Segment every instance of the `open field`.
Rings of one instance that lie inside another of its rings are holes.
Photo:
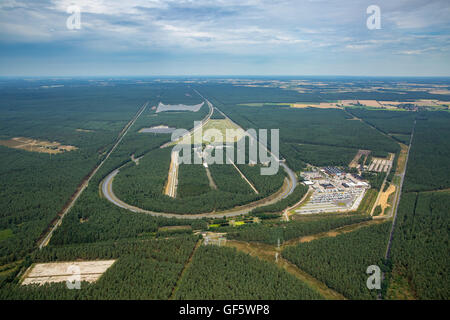
[[[327,103],[324,102],[320,103],[297,103],[291,104],[291,107],[294,108],[312,108],[327,109],[332,108],[337,109],[341,109],[341,107],[337,104],[339,103]]]
[[[217,143],[233,143],[238,141],[244,137],[245,130],[236,125],[228,119],[211,119],[205,123],[202,128],[202,143],[206,144]],[[221,135],[223,141],[217,140],[216,142],[215,132],[211,130],[217,130]],[[201,133],[198,131],[192,135],[192,141],[196,143],[196,133]],[[227,136],[227,129],[229,133],[229,136]],[[236,131],[230,131],[234,129]]]
[[[13,233],[11,229],[3,229],[5,230],[0,230],[0,241],[7,239],[13,236]]]
[[[192,230],[192,227],[189,225],[181,225],[179,226],[166,226],[158,228],[158,232],[172,231],[185,230]]]
[[[9,140],[0,140],[0,145],[2,145],[11,148],[20,149],[32,152],[38,152],[42,153],[55,154],[62,153],[68,151],[72,151],[77,149],[76,147],[68,145],[62,145],[58,142],[52,142],[22,137],[16,137]]]
[[[371,212],[372,208],[373,208],[378,194],[377,190],[373,189],[369,189],[366,193],[359,206],[357,210],[358,212],[367,214]]]
[[[79,267],[80,275],[80,281],[94,282],[97,281],[106,270],[111,267],[115,260],[100,260],[98,261],[89,261],[79,262],[81,261],[65,262],[39,263],[32,266],[29,269],[25,274],[22,285],[37,284],[41,284],[57,282],[73,281],[75,272]]]
[[[372,108],[380,108],[390,110],[395,110],[399,111],[408,109],[412,107],[413,108],[422,107],[433,108],[437,110],[449,110],[450,101],[443,101],[431,99],[418,99],[420,100],[401,101],[403,100],[395,101],[369,100],[340,100],[339,102],[341,106],[356,106]]]

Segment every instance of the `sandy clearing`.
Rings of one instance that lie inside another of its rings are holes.
[[[9,140],[0,140],[0,145],[6,146],[6,147],[24,150],[32,152],[38,152],[43,153],[56,154],[61,153],[67,151],[72,151],[77,149],[76,147],[68,145],[63,145],[58,142],[53,142],[22,137],[15,137]]]
[[[97,261],[84,261],[62,262],[40,263],[32,265],[26,272],[24,280],[22,281],[22,285],[37,284],[60,282],[64,282],[73,278],[74,274],[72,268],[79,268],[81,281],[95,282],[107,269],[111,267],[116,260],[99,260]]]
[[[178,184],[179,158],[178,152],[176,151],[172,151],[171,156],[171,161],[168,174],[168,177],[164,194],[174,198],[176,197],[176,193]]]
[[[187,111],[198,112],[205,103],[205,102],[195,105],[186,105],[182,104],[172,105],[166,105],[161,102],[159,102],[158,106],[155,112],[157,113],[161,112],[174,111]]]
[[[382,211],[383,212],[379,215],[385,215],[385,211],[389,206],[388,200],[390,195],[394,193],[396,190],[396,186],[391,183],[387,190],[384,192],[382,192],[376,205],[375,206],[381,205]]]

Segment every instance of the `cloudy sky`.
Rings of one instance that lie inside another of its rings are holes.
[[[0,0],[0,75],[37,76],[109,75],[113,76],[134,75],[331,75],[398,76],[450,76],[450,0],[37,0]],[[367,28],[367,9],[371,4],[380,7],[381,29]],[[81,10],[81,29],[69,29],[66,22],[71,15],[67,11],[73,4]]]

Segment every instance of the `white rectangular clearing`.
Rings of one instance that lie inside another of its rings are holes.
[[[78,267],[80,271],[81,281],[94,282],[116,261],[114,260],[100,260],[98,261],[87,261],[81,262],[77,261],[73,262],[63,262],[39,263],[32,266],[28,270],[25,278],[22,283],[22,285],[51,283],[58,282],[65,282],[74,276],[73,269]]]

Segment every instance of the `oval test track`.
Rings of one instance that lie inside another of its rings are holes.
[[[194,214],[181,214],[151,211],[136,207],[126,203],[121,200],[114,194],[112,186],[113,181],[116,175],[120,172],[120,168],[114,170],[102,181],[101,186],[102,193],[108,201],[119,207],[136,213],[142,213],[154,216],[183,219],[195,219],[224,217],[232,217],[246,214],[255,208],[275,203],[289,196],[293,192],[297,185],[297,179],[295,174],[284,162],[280,162],[278,158],[260,142],[257,142],[276,159],[287,174],[287,178],[288,186],[274,198],[265,202],[264,199],[255,201],[253,207],[251,203],[240,207],[236,207],[225,211]],[[211,111],[202,122],[202,126],[211,118],[213,107],[211,103],[199,93],[197,92],[202,98],[206,100],[211,110]],[[232,120],[228,118],[225,114],[216,107],[216,109],[227,119],[236,125]],[[260,204],[255,204],[259,202],[263,202]],[[255,137],[251,136],[252,138],[256,139]],[[198,128],[194,128],[195,131]]]

